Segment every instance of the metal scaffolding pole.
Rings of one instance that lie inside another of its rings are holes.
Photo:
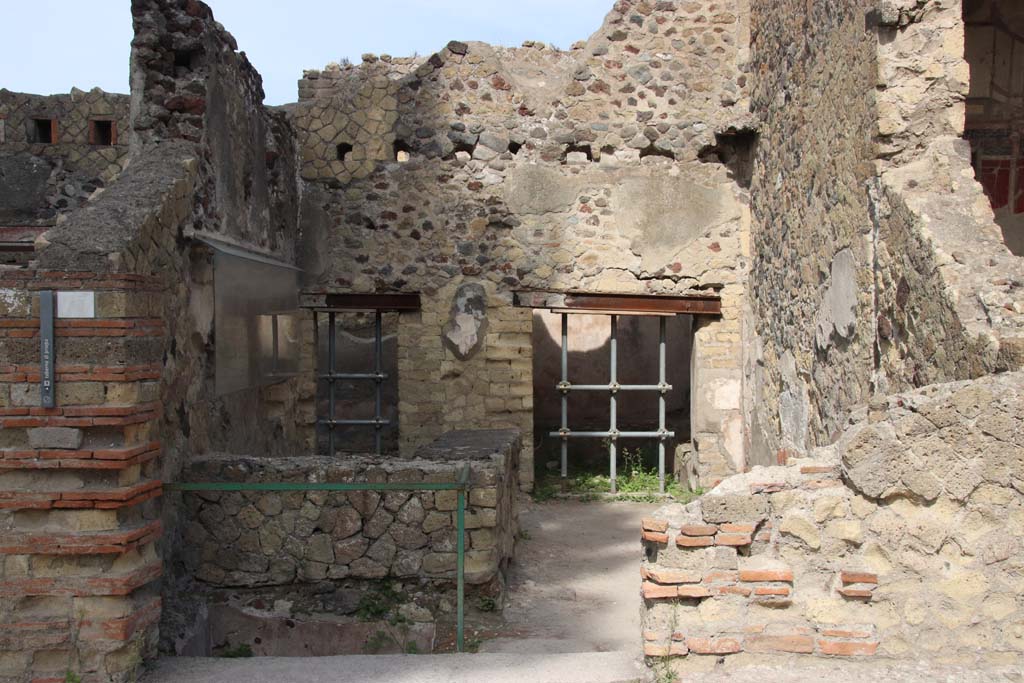
[[[610,492],[613,494],[617,493],[617,441],[618,437],[617,424],[617,387],[617,316],[613,314],[610,318],[610,375],[609,388],[610,410],[610,423],[608,441],[610,468]]]
[[[561,476],[564,480],[567,476],[568,432],[568,392],[566,388],[568,384],[568,315],[564,313],[561,316],[561,388]]]
[[[329,405],[328,442],[328,454],[332,456],[335,454],[335,380],[333,376],[335,371],[336,343],[336,314],[332,310],[329,314],[328,355],[328,388]]]
[[[659,321],[659,415],[658,430],[660,434],[658,444],[658,458],[659,492],[665,493],[665,452],[666,430],[666,394],[668,390],[666,371],[666,319],[662,316]]]
[[[375,311],[375,335],[374,368],[376,374],[375,387],[375,451],[379,456],[382,452],[382,429],[384,425],[382,418],[382,376],[383,350],[382,313],[379,309]]]

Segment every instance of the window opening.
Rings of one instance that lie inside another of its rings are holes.
[[[334,456],[339,450],[341,430],[350,427],[368,427],[373,429],[374,452],[379,455],[384,452],[384,431],[397,425],[397,394],[385,405],[387,382],[397,379],[386,371],[384,315],[388,313],[419,310],[419,294],[371,295],[329,294],[320,296],[323,306],[314,306],[315,347],[318,351],[318,381],[325,384],[326,401],[318,401],[317,426],[326,431],[327,453]],[[373,323],[372,353],[368,370],[339,367],[342,353],[339,340],[345,332],[343,326],[345,319],[353,320],[358,313],[371,315]],[[355,385],[372,383],[373,416],[367,418],[353,417],[353,409],[361,398],[352,390],[348,396],[343,393],[344,383]],[[320,355],[320,323],[324,316],[327,322],[327,340],[325,357]]]
[[[93,120],[89,122],[89,141],[91,145],[102,146],[111,146],[115,144],[116,140],[115,124],[113,121],[101,120]]]
[[[32,119],[30,130],[30,142],[48,144],[52,144],[56,142],[56,120],[52,119]]]

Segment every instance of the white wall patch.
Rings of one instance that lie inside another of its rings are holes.
[[[62,291],[57,293],[57,318],[95,318],[95,292],[89,291]]]

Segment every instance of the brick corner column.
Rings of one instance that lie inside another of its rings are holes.
[[[158,465],[161,445],[154,437],[161,414],[159,391],[165,335],[162,320],[153,317],[159,295],[155,284],[141,276],[0,269],[0,681],[64,683],[69,671],[86,681],[134,681],[143,660],[155,654],[160,605],[161,562],[155,544],[161,532],[157,499],[161,493]],[[56,291],[55,344],[55,408],[42,407],[41,391],[40,291]]]

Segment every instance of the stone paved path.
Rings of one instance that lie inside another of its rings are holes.
[[[640,609],[639,586],[640,543],[638,539],[641,518],[659,507],[651,504],[560,501],[525,503],[520,515],[520,528],[525,539],[517,545],[517,556],[509,574],[508,597],[503,616],[506,627],[518,636],[497,638],[481,644],[480,652],[556,653],[621,651],[639,656]]]

